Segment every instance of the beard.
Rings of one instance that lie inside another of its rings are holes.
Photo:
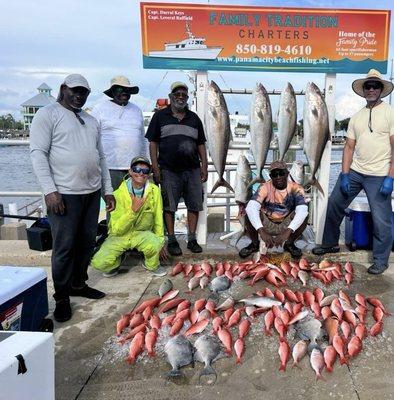
[[[172,105],[175,111],[180,112],[186,111],[188,107],[188,103],[186,102],[182,104],[180,104],[176,102],[175,101]]]

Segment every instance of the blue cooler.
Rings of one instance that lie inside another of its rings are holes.
[[[366,197],[356,197],[346,211],[345,224],[345,243],[350,251],[354,251],[358,249],[372,250],[373,246],[373,223],[368,201]],[[392,250],[394,250],[394,212],[392,215],[392,221],[393,243]],[[394,204],[392,200],[392,206],[394,211]]]
[[[23,331],[34,331],[43,330],[45,324],[52,321],[44,319],[48,314],[47,278],[45,270],[37,267],[24,267],[0,266],[0,330]]]

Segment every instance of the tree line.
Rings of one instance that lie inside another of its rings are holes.
[[[23,130],[23,125],[22,121],[16,121],[12,115],[10,113],[0,116],[0,130]]]
[[[0,116],[0,130],[23,130],[23,125],[22,121],[18,120],[18,122],[10,113]],[[350,118],[345,119],[341,121],[335,120],[335,131],[347,131],[348,125]],[[298,121],[297,128],[298,135],[303,136],[303,119]],[[249,125],[247,124],[238,123],[238,127],[241,127],[249,129]],[[273,128],[276,130],[277,126],[276,122],[273,122]]]
[[[350,118],[347,118],[340,121],[336,120],[335,121],[335,132],[340,131],[347,131],[348,126]],[[298,121],[297,128],[297,133],[299,136],[303,136],[303,119],[302,119]],[[250,129],[250,125],[248,124],[243,124],[239,122],[236,126],[242,128]],[[277,123],[273,121],[273,129],[276,130],[277,128]]]
[[[340,131],[347,131],[348,126],[350,119],[351,118],[347,118],[340,121],[336,120],[335,121],[335,128],[334,126],[335,132]],[[302,119],[298,121],[297,127],[298,135],[303,136],[303,119]]]

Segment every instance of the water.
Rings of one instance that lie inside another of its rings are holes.
[[[29,146],[25,145],[18,146],[0,146],[0,192],[5,191],[39,191],[41,190],[33,170],[29,154]],[[5,211],[9,212],[7,205],[10,203],[17,203],[19,209],[26,204],[39,199],[26,197],[22,198],[14,197],[0,197],[0,203],[5,204]]]

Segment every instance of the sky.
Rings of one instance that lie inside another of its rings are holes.
[[[188,82],[186,71],[168,70],[149,70],[142,67],[140,19],[140,2],[135,0],[114,0],[110,2],[102,0],[33,0],[4,1],[1,8],[0,40],[0,115],[11,112],[16,119],[20,119],[21,103],[37,94],[37,87],[45,81],[53,90],[52,95],[56,97],[61,82],[69,73],[81,73],[87,78],[92,88],[86,106],[91,107],[106,98],[102,92],[108,88],[111,76],[124,75],[140,88],[140,93],[131,99],[145,111],[150,111],[158,98],[167,97],[171,83],[177,80]],[[221,88],[252,89],[257,82],[261,82],[268,90],[282,89],[289,80],[297,91],[304,89],[308,81],[313,81],[322,89],[324,85],[325,74],[217,71],[213,71],[208,74],[209,79],[215,80]],[[392,10],[392,0],[372,1],[346,0],[342,1],[318,0],[246,1],[218,0],[180,1],[174,0],[170,3],[206,3],[226,5],[236,4],[261,6],[286,7],[340,8],[353,9],[358,8]],[[364,105],[363,99],[353,93],[350,83],[355,79],[362,78],[365,74],[337,74],[336,99],[335,103],[337,120],[349,117]],[[248,113],[250,106],[250,95],[226,96],[230,112]],[[388,74],[382,76],[385,80],[390,78],[390,61],[394,56],[392,15],[391,22]]]

